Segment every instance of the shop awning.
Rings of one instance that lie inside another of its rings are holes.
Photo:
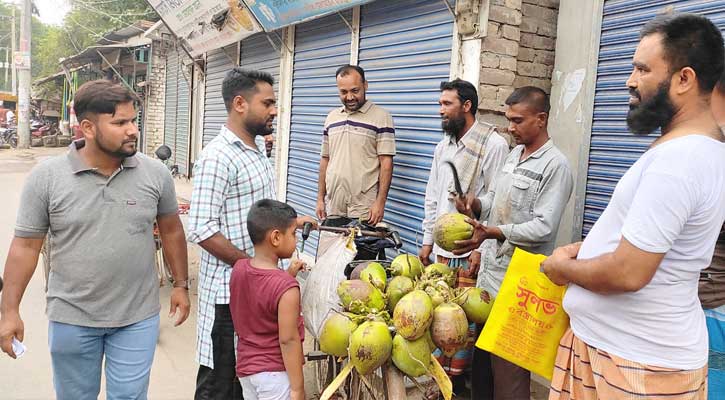
[[[112,63],[117,62],[123,49],[138,47],[152,44],[150,38],[140,37],[125,43],[120,43],[114,44],[89,46],[81,52],[75,55],[60,60],[62,64],[68,68],[73,68],[78,67],[95,62],[104,62],[107,60]]]
[[[351,8],[363,4],[372,2],[374,0],[300,0],[287,2],[275,0],[243,0],[244,2],[252,12],[265,31],[273,31],[288,26]]]

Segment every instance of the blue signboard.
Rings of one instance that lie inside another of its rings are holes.
[[[304,21],[350,8],[373,1],[374,0],[243,0],[249,9],[254,15],[262,26],[265,31],[272,31],[287,26],[299,23]]]

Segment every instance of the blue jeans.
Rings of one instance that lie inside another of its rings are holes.
[[[97,400],[100,391],[101,369],[105,354],[106,391],[108,400],[147,400],[150,371],[159,334],[159,314],[127,326],[116,328],[96,328],[73,325],[50,321],[49,326],[49,345],[52,361],[54,386],[58,400]]]

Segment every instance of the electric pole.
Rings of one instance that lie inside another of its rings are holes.
[[[11,77],[12,81],[11,86],[11,90],[13,95],[17,95],[16,80],[16,70],[14,60],[14,56],[16,48],[16,8],[13,3],[12,10],[11,37],[12,37],[11,44],[11,56],[9,57],[11,72]]]
[[[26,149],[30,147],[30,105],[31,71],[30,57],[31,45],[31,0],[23,0],[21,16],[19,50],[15,57],[15,63],[18,70],[18,104],[19,108],[18,113],[18,148],[22,149]]]

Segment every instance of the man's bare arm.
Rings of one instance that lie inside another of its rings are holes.
[[[201,247],[207,251],[213,256],[231,266],[238,260],[241,259],[249,258],[249,255],[244,251],[239,249],[235,246],[225,237],[221,233],[217,232],[212,236],[205,240],[198,243]]]

